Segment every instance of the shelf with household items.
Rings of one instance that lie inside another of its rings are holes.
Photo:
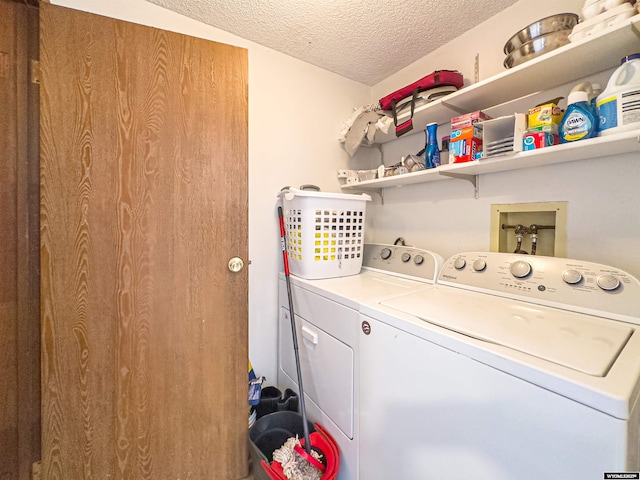
[[[477,175],[570,162],[592,158],[613,156],[636,152],[640,153],[640,128],[629,131],[568,143],[561,144],[539,149],[512,153],[468,162],[442,165],[436,168],[396,176],[380,178],[342,186],[342,190],[348,191],[379,190],[383,188],[459,178],[471,181],[476,188],[477,198]]]
[[[412,119],[415,131],[423,129],[428,123],[435,122],[442,124],[448,123],[454,116],[472,111],[486,109],[537,92],[553,88],[617,66],[621,57],[640,50],[640,14],[618,23],[620,24],[563,46],[536,58],[429,103],[416,107]],[[391,128],[388,134],[378,131],[375,136],[375,143],[382,144],[396,139],[395,131]],[[398,123],[409,120],[409,112],[398,116]]]

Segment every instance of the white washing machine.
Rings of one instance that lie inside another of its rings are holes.
[[[604,474],[640,471],[640,410],[638,403],[640,384],[640,282],[627,273],[607,266],[575,260],[496,253],[464,253],[445,261],[436,285],[378,301],[364,301],[361,307],[359,350],[359,473],[361,480],[419,479],[532,480],[573,478],[583,480],[638,477],[608,477]]]
[[[360,330],[359,311],[361,303],[367,300],[378,302],[387,297],[409,293],[432,285],[443,262],[443,258],[432,252],[414,247],[365,244],[361,274],[346,277],[318,280],[307,280],[291,275],[297,334],[308,418],[326,428],[339,445],[341,465],[338,480],[354,480],[365,477],[359,474],[358,449],[359,438],[358,405],[359,334]],[[279,352],[278,385],[279,389],[291,388],[298,391],[286,286],[282,273],[279,284]]]

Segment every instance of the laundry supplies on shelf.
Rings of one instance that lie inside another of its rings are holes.
[[[597,121],[589,101],[589,97],[587,91],[572,91],[569,95],[568,106],[559,128],[559,136],[562,143],[576,141],[591,138],[597,135]]]

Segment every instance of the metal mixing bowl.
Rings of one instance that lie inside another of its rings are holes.
[[[524,44],[519,48],[509,53],[503,63],[506,68],[511,68],[544,54],[569,43],[569,36],[572,30],[567,29],[540,36]]]
[[[555,32],[566,30],[571,30],[578,22],[579,16],[574,13],[562,13],[543,18],[533,23],[521,30],[511,37],[504,47],[504,53],[509,54],[535,39]]]

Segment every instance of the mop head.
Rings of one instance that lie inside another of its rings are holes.
[[[323,474],[293,449],[297,446],[301,446],[297,436],[288,439],[283,446],[273,452],[273,460],[281,464],[285,476],[290,480],[320,480]],[[310,453],[313,457],[320,461],[322,456],[312,449]]]

